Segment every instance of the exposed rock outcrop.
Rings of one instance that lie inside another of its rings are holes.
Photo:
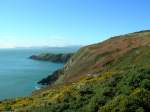
[[[52,73],[52,74],[45,78],[39,81],[38,84],[47,85],[51,85],[57,80],[59,80],[57,79],[61,76],[60,75],[64,73],[63,70],[64,69],[59,69],[55,71]]]

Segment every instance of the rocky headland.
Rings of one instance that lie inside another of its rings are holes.
[[[57,63],[65,63],[70,59],[73,54],[74,53],[61,53],[57,54],[51,53],[41,53],[43,54],[33,55],[29,57],[31,59],[45,61],[49,61]]]

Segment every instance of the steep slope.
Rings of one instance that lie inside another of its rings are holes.
[[[107,63],[108,70],[103,72],[96,76],[87,76],[83,77],[79,80],[73,83],[56,86],[51,87],[51,88],[36,92],[31,97],[27,97],[20,99],[20,98],[13,100],[7,100],[0,103],[0,110],[12,110],[24,112],[28,111],[29,112],[149,112],[150,110],[150,46],[146,46],[140,47],[127,52],[126,54],[108,64]]]
[[[65,66],[64,69],[64,74],[61,74],[56,83],[60,83],[77,80],[86,75],[96,75],[105,70],[106,69],[108,68],[104,67],[113,60],[116,59],[125,54],[132,49],[144,46],[149,46],[150,44],[150,30],[146,30],[146,31],[137,32],[119,36],[111,38],[101,43],[96,44],[87,46],[80,49],[68,62]]]
[[[149,112],[150,110],[150,31],[142,31],[121,36],[109,39],[101,43],[96,44],[85,47],[79,50],[70,60],[65,66],[63,73],[60,74],[55,83],[61,83],[60,85],[54,85],[34,92],[32,96],[27,97],[23,98],[19,98],[12,100],[7,100],[0,102],[0,111],[8,110],[7,111],[13,110],[17,111],[30,112]],[[64,84],[63,82],[68,82]]]

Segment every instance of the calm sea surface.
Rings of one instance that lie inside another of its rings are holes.
[[[31,94],[33,90],[37,89],[39,86],[36,82],[45,77],[57,69],[63,67],[63,64],[54,63],[41,61],[37,61],[27,58],[33,54],[35,54],[47,52],[59,53],[64,52],[71,52],[75,51],[75,49],[67,48],[68,49],[62,48],[46,48],[41,49],[0,49],[0,99],[12,98],[29,95]]]

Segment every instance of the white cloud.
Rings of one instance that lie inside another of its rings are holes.
[[[61,47],[69,45],[72,43],[70,39],[65,37],[59,36],[52,36],[48,39],[47,44],[50,46]]]
[[[27,45],[26,43],[26,45],[23,45],[27,47],[34,46],[42,46],[57,47],[62,47],[72,45],[72,43],[70,39],[62,36],[51,36],[47,37],[39,38],[35,39],[35,37],[33,40],[33,38],[26,40]]]
[[[0,35],[0,48],[14,48],[15,47],[15,43],[13,39],[16,38],[14,36],[10,35]]]
[[[14,45],[10,43],[1,43],[0,41],[0,48],[15,48],[15,45]]]
[[[62,47],[72,45],[74,45],[75,42],[74,42],[69,38],[62,36],[56,36],[58,35],[46,37],[40,38],[36,38],[30,37],[32,38],[27,37],[29,38],[19,37],[19,38],[13,35],[0,35],[0,48],[8,48],[23,47],[36,47],[43,46],[58,47]]]

